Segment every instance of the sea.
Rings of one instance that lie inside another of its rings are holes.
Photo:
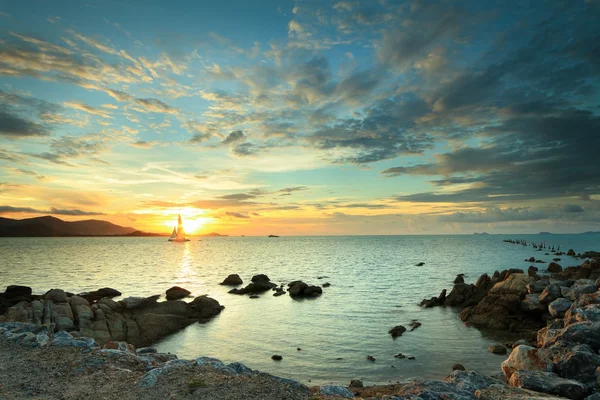
[[[519,339],[504,333],[484,331],[465,326],[459,319],[457,309],[440,307],[424,309],[417,306],[422,299],[438,295],[443,288],[451,289],[456,275],[462,273],[467,283],[473,282],[482,274],[510,268],[527,269],[531,264],[523,260],[532,256],[547,262],[556,256],[530,247],[505,243],[504,239],[515,238],[581,252],[600,249],[600,234],[560,235],[348,236],[300,237],[194,237],[187,243],[170,243],[164,237],[0,238],[0,288],[12,284],[27,285],[40,294],[54,287],[77,293],[109,286],[121,291],[124,297],[161,294],[174,285],[186,288],[196,295],[208,294],[225,306],[223,312],[208,323],[192,325],[154,344],[158,351],[178,354],[179,358],[214,357],[226,362],[239,361],[254,369],[311,384],[347,384],[351,379],[360,378],[366,384],[382,384],[420,379],[439,379],[449,375],[453,364],[460,363],[468,369],[496,375],[505,356],[494,355],[487,350],[489,345]],[[247,284],[254,274],[267,274],[273,282],[284,283],[299,279],[310,284],[331,283],[318,298],[297,300],[286,296],[274,297],[270,291],[256,299],[228,293],[229,287],[218,285],[228,274],[238,273]],[[423,325],[394,340],[387,332],[396,325],[408,326],[413,319]],[[579,265],[581,261],[562,255],[561,266]],[[414,356],[414,360],[394,358],[399,353]],[[281,362],[270,359],[275,354],[283,356]],[[543,270],[547,264],[534,264]],[[374,362],[366,359],[369,355],[375,358]]]

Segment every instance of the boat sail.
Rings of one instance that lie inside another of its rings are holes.
[[[181,215],[179,215],[178,218],[178,222],[177,227],[174,227],[172,234],[168,240],[171,241],[177,242],[181,242],[190,241],[186,236],[185,231],[182,220]]]

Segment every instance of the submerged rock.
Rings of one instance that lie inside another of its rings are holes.
[[[401,335],[407,331],[407,330],[404,326],[400,325],[398,325],[389,330],[388,332],[394,339],[398,337],[403,336]]]
[[[219,284],[221,285],[234,286],[243,284],[243,280],[241,278],[238,274],[230,274]]]
[[[505,346],[497,344],[495,345],[490,345],[488,348],[488,349],[491,353],[499,355],[503,355],[507,354],[507,350]]]

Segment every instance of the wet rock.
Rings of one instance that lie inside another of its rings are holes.
[[[416,266],[420,266],[418,267],[425,265],[425,263],[424,262],[420,262],[415,265]]]
[[[413,331],[418,328],[423,324],[421,323],[416,320],[412,320],[410,324],[408,325],[411,327],[410,331]]]
[[[551,302],[548,306],[548,310],[553,317],[558,318],[562,318],[567,310],[571,307],[572,303],[568,300],[564,298],[559,298]]]
[[[569,249],[566,254],[566,255],[570,256],[574,256],[576,255],[573,249]]]
[[[281,288],[277,288],[274,293],[273,296],[277,297],[283,295],[287,294],[286,293],[286,291]]]
[[[597,377],[596,371],[599,366],[600,368],[600,356],[593,352],[593,350],[588,345],[581,345],[566,349],[566,350],[555,364],[556,371],[561,377],[569,379],[574,379],[594,388]]]
[[[349,387],[356,388],[360,388],[364,387],[364,386],[363,382],[359,379],[352,379],[350,382]]]
[[[276,361],[280,361],[284,358],[280,355],[274,355],[270,358],[272,358],[272,360]]]
[[[277,285],[271,282],[262,280],[258,280],[257,282],[253,282],[249,284],[245,287],[239,289],[235,288],[229,291],[229,293],[242,295],[247,294],[259,294],[277,287]],[[265,276],[267,275],[262,275]]]
[[[562,266],[555,262],[551,262],[548,264],[547,271],[553,273],[558,273],[562,272],[563,269]]]
[[[465,367],[461,364],[454,364],[452,367],[452,371],[465,371]]]
[[[478,278],[475,284],[475,288],[479,288],[488,284],[490,281],[491,280],[488,274],[484,273]]]
[[[376,360],[373,356],[369,355],[366,358],[368,361],[375,362]]]
[[[196,319],[200,322],[205,322],[211,318],[219,314],[225,307],[221,305],[218,301],[205,295],[195,298],[189,305],[192,317]]]
[[[506,378],[510,378],[515,371],[520,370],[525,370],[532,371],[537,370],[551,372],[552,370],[553,364],[547,351],[543,349],[539,349],[529,346],[521,345],[516,347],[515,347],[507,359],[502,363],[501,368]]]
[[[68,298],[66,294],[63,290],[59,289],[52,289],[46,293],[44,297],[46,301],[51,301],[54,303],[66,303],[68,302]]]
[[[112,298],[117,297],[122,295],[122,293],[115,289],[111,288],[102,288],[92,292],[79,294],[80,296],[85,298],[91,304],[99,301],[104,298]]]
[[[528,276],[531,277],[536,277],[537,275],[538,268],[534,266],[530,266],[528,269]]]
[[[495,345],[490,345],[488,348],[488,349],[491,353],[499,355],[503,355],[507,354],[507,348],[502,345],[497,344]]]
[[[243,284],[243,280],[241,278],[238,274],[230,274],[220,283],[221,285],[234,286]]]
[[[407,359],[410,360],[414,360],[417,359],[413,356],[408,356]]]
[[[400,325],[398,325],[389,330],[388,332],[394,339],[398,337],[403,336],[401,335],[407,331],[407,330],[404,326]]]
[[[270,282],[270,280],[268,276],[264,274],[257,274],[259,275],[255,275],[251,278],[251,282],[257,283],[260,282]]]
[[[301,281],[294,281],[288,284],[288,292],[291,297],[314,297],[318,296],[322,294],[322,288],[318,286],[309,285]]]
[[[531,283],[526,286],[527,292],[527,293],[531,294],[536,293],[541,293],[549,284],[549,283],[548,279],[543,279],[542,277],[542,279],[535,281]]]
[[[399,353],[393,356],[396,358],[401,359],[403,359],[407,357],[403,354],[401,353]]]
[[[525,259],[526,262],[535,262],[535,257],[530,257],[529,259]]]
[[[325,283],[321,286],[325,288],[326,288],[331,286],[332,285],[328,282]]]
[[[261,297],[257,295],[256,295],[250,295],[249,298],[252,299],[257,299]]]
[[[464,283],[464,279],[463,274],[458,274],[453,283],[455,284]]]
[[[564,379],[551,372],[539,371],[520,371],[515,372],[508,381],[511,386],[527,389],[539,392],[546,393],[577,400],[584,399],[588,391],[587,386],[575,380]]]
[[[559,298],[562,297],[561,286],[558,284],[554,283],[547,286],[542,292],[539,297],[539,302],[546,304],[550,303]]]
[[[177,300],[182,299],[189,296],[192,293],[188,290],[177,286],[173,286],[175,287],[172,287],[166,291],[166,297],[167,301]]]

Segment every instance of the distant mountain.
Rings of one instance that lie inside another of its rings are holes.
[[[554,233],[548,232],[539,232],[538,235],[550,235]]]
[[[485,232],[480,232],[482,233],[476,232],[472,234],[477,235],[489,235],[489,233]]]
[[[148,235],[129,227],[123,227],[106,221],[96,220],[88,220],[68,222],[51,216],[45,216],[18,220],[0,217],[0,236],[36,237],[59,236],[123,236],[127,235],[134,236],[143,236]]]
[[[211,232],[211,233],[200,235],[197,236],[202,236],[219,237],[226,237],[229,235],[225,235],[214,232]]]

